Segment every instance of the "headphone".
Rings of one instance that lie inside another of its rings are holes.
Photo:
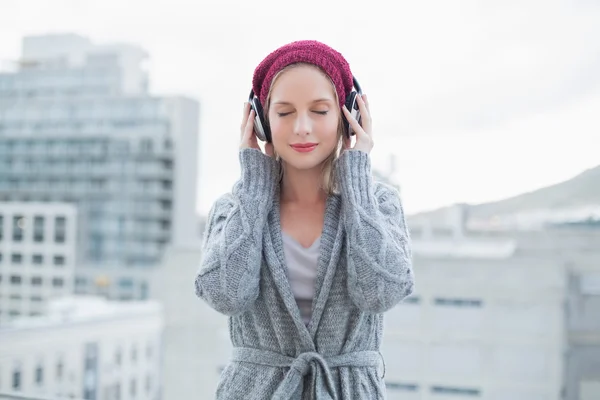
[[[264,111],[259,99],[255,94],[253,90],[251,90],[249,96],[249,102],[251,107],[255,112],[254,130],[258,139],[264,142],[271,142],[272,140],[270,128],[265,119],[264,115]],[[357,96],[362,96],[362,90],[359,83],[355,77],[353,77],[353,86],[355,90],[352,90],[347,96],[345,100],[345,105],[355,119],[361,124],[361,118],[357,100]],[[355,133],[344,113],[342,112],[344,131],[345,136],[349,138]]]

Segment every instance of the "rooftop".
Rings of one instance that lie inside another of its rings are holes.
[[[46,314],[41,316],[18,317],[1,328],[0,333],[11,333],[27,329],[46,329],[58,327],[63,327],[67,324],[76,324],[126,318],[137,315],[162,313],[162,306],[157,301],[132,301],[124,302],[110,301],[102,297],[82,295],[71,295],[49,301]]]

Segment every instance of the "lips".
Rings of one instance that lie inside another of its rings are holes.
[[[292,144],[291,147],[295,150],[299,152],[309,152],[313,150],[317,147],[318,143],[299,143],[297,144]]]

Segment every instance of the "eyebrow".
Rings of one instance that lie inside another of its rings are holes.
[[[333,100],[334,99],[326,98],[320,98],[315,100],[314,100],[311,102],[312,104],[322,102],[332,102]],[[285,101],[277,101],[272,104],[274,105],[292,105],[292,103]]]

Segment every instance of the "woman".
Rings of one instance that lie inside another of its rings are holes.
[[[241,177],[230,192],[217,200],[210,211],[204,239],[202,264],[195,281],[196,294],[219,312],[228,315],[233,354],[221,377],[217,390],[217,399],[385,399],[384,368],[380,351],[384,313],[412,293],[414,279],[408,233],[399,195],[395,189],[372,180],[369,154],[373,146],[369,105],[365,95],[357,95],[361,124],[349,111],[345,103],[353,88],[353,77],[347,62],[340,53],[318,41],[299,41],[285,45],[267,56],[256,68],[253,79],[253,91],[261,118],[255,120],[255,108],[246,103],[242,122],[240,151]],[[256,137],[256,121],[263,121],[259,133],[267,138],[263,153]],[[353,146],[348,127],[356,134]]]

